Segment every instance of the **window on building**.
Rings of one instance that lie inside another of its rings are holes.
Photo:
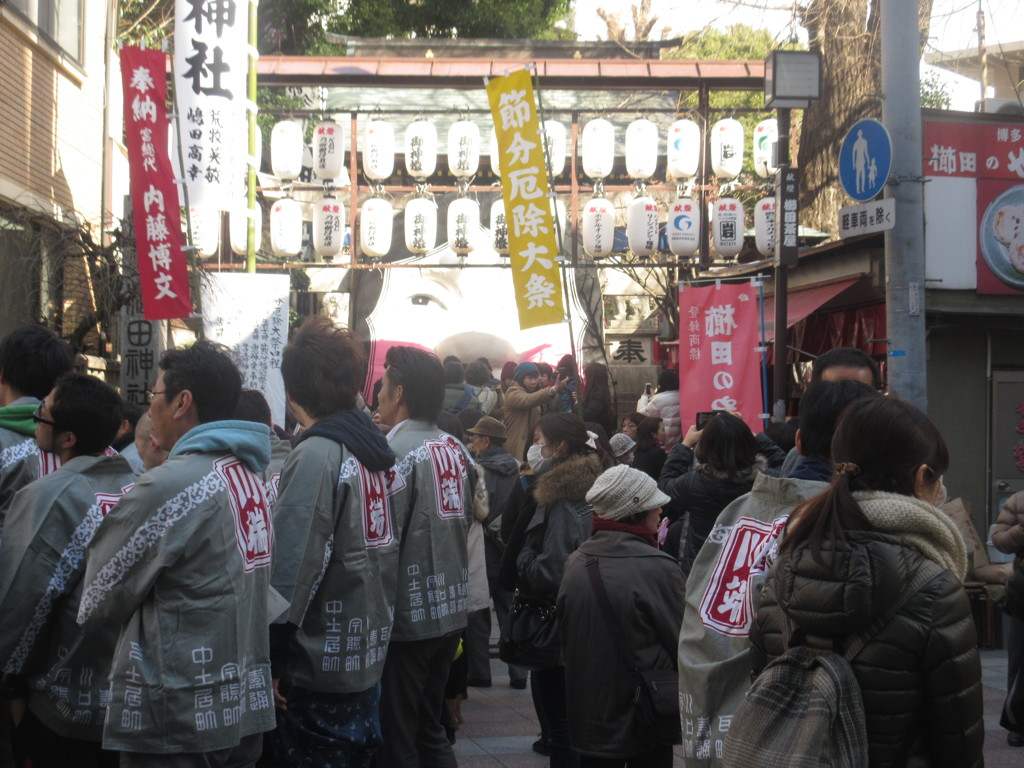
[[[84,0],[0,0],[0,4],[15,9],[42,33],[47,38],[77,62],[82,62],[82,36]]]

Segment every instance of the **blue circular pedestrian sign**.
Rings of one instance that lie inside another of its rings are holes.
[[[882,191],[891,170],[892,158],[892,143],[888,131],[882,123],[873,119],[866,119],[858,122],[850,129],[843,142],[839,158],[839,175],[842,186],[848,195],[858,202],[865,202],[873,199]]]

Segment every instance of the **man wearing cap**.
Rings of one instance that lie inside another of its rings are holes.
[[[506,430],[504,424],[496,419],[484,416],[472,427],[466,430],[469,435],[469,448],[476,461],[484,470],[484,484],[487,490],[490,514],[483,522],[487,579],[499,625],[503,624],[511,607],[512,593],[499,587],[499,573],[505,543],[500,532],[506,511],[513,515],[521,508],[526,497],[520,479],[519,462],[505,450]],[[470,643],[471,647],[487,647],[490,634],[490,614],[482,611],[470,613],[468,634],[482,638],[483,643]],[[509,666],[510,686],[521,689],[526,687],[527,671],[519,667]],[[486,672],[485,679],[490,680],[489,662],[485,661],[487,669],[474,670],[474,660],[471,656],[469,675],[470,679],[479,678],[481,672]],[[482,621],[477,618],[482,613]]]
[[[615,433],[609,440],[612,455],[619,464],[630,465],[632,464],[636,443],[630,436],[623,433]]]
[[[506,448],[509,454],[518,461],[524,461],[527,448],[533,441],[534,430],[542,414],[542,407],[566,389],[567,379],[560,375],[554,385],[544,388],[540,388],[540,378],[538,366],[531,362],[521,362],[516,367],[513,374],[515,381],[505,393],[504,410],[504,425],[506,429]]]
[[[593,534],[568,558],[557,600],[566,664],[565,673],[571,745],[577,753],[595,762],[671,768],[673,733],[642,733],[638,731],[633,696],[635,685],[631,671],[634,665],[641,670],[674,670],[676,644],[683,613],[683,578],[674,558],[658,550],[656,535],[662,507],[670,498],[658,490],[656,482],[645,473],[621,464],[602,472],[585,497],[593,509]],[[607,602],[604,606],[600,588],[592,579],[603,585]],[[605,615],[609,609],[617,626],[611,626]],[[678,720],[672,719],[667,731],[678,729]],[[625,640],[625,653],[616,638]]]

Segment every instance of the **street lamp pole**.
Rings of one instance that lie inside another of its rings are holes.
[[[798,250],[798,216],[799,176],[791,164],[790,139],[792,109],[805,109],[821,95],[821,58],[818,52],[776,50],[765,59],[765,107],[776,109],[778,126],[776,194],[775,261],[774,365],[773,390],[775,399],[772,411],[772,422],[782,422],[786,419],[788,338],[787,325],[788,303],[788,269],[797,264]]]

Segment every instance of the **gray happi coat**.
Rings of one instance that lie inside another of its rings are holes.
[[[30,710],[52,731],[67,738],[100,742],[109,691],[108,678],[119,627],[108,624],[83,632],[76,623],[88,545],[106,513],[136,480],[128,461],[120,456],[82,456],[69,460],[62,468],[30,484],[14,495],[8,510],[0,559],[0,668],[4,675],[20,675],[28,678]]]
[[[473,460],[459,441],[426,421],[409,419],[395,428],[389,438],[390,445],[398,458],[391,485],[394,522],[400,541],[400,559],[395,616],[392,641],[414,641],[441,637],[466,627],[469,594],[468,577],[467,529],[476,479],[475,472],[469,471]]]
[[[735,711],[752,683],[749,633],[764,579],[774,553],[776,541],[793,509],[799,504],[827,489],[828,483],[813,480],[781,479],[757,474],[751,492],[735,500],[721,512],[694,562],[686,586],[685,610],[678,645],[679,685],[684,754],[688,766],[721,766],[721,746]]]
[[[291,604],[286,620],[299,628],[289,651],[283,677],[292,685],[315,691],[347,693],[361,692],[375,685],[381,677],[394,611],[399,549],[387,492],[387,472],[370,472],[340,443],[315,435],[298,443],[282,471],[279,496],[273,508],[276,545],[273,585]]]
[[[166,754],[207,752],[236,746],[245,736],[272,729],[275,725],[269,660],[268,599],[272,537],[261,474],[270,455],[266,427],[252,422],[214,422],[196,427],[179,440],[167,461],[140,477],[136,485],[106,517],[91,545],[78,621],[87,628],[110,624],[123,627],[111,671],[111,697],[103,738],[105,749]],[[236,457],[254,455],[247,463]]]

